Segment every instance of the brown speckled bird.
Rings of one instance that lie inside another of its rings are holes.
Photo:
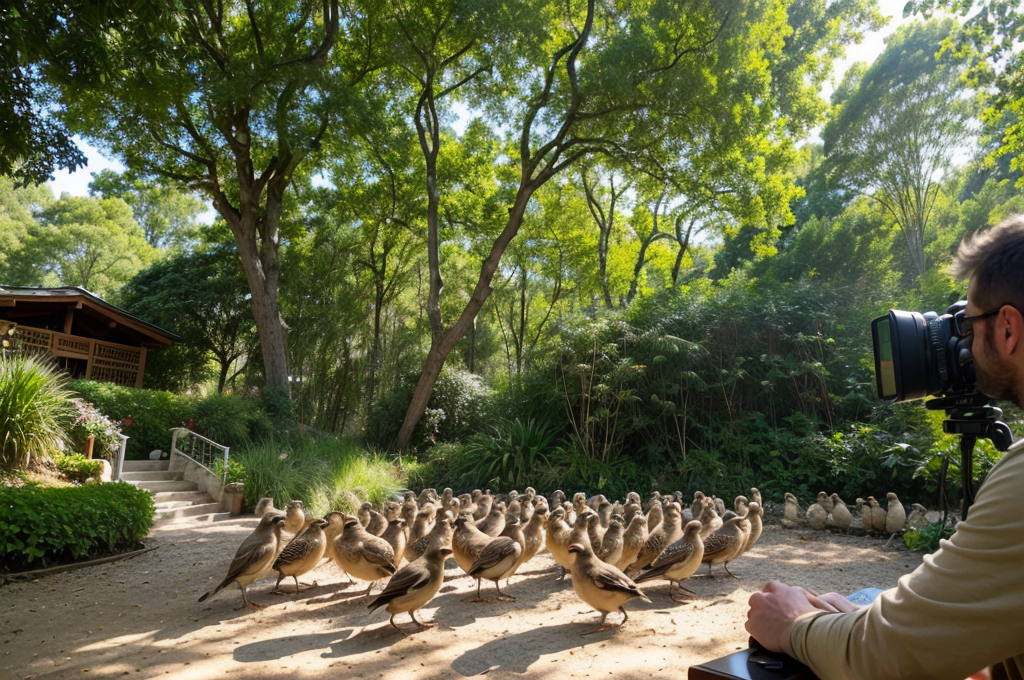
[[[399,565],[406,553],[408,543],[404,518],[399,517],[388,522],[387,526],[380,536],[384,540],[391,546],[394,553],[394,564]]]
[[[250,602],[247,597],[247,587],[270,569],[278,555],[281,543],[281,535],[286,518],[282,513],[266,513],[253,532],[240,545],[229,567],[227,575],[217,587],[201,596],[198,601],[203,602],[233,582],[240,586],[243,602],[250,610],[256,611],[263,608]]]
[[[853,520],[852,514],[843,500],[834,492],[831,497],[833,507],[831,517],[833,525],[842,530],[848,530]]]
[[[446,556],[452,554],[451,548],[434,544],[425,554],[402,567],[392,577],[383,591],[367,606],[371,611],[386,605],[391,616],[389,622],[397,630],[407,637],[408,633],[397,625],[394,620],[395,615],[402,612],[408,612],[413,622],[421,629],[436,626],[435,622],[420,622],[415,617],[415,611],[427,604],[439,592],[444,576],[444,563]]]
[[[681,517],[682,513],[678,505],[671,502],[664,510],[664,519],[660,525],[649,533],[648,539],[635,560],[627,570],[626,574],[634,574],[651,564],[667,547],[682,537]]]
[[[624,572],[636,559],[648,539],[647,518],[641,512],[634,515],[624,530],[623,537],[623,552],[615,566]]]
[[[510,577],[518,565],[523,551],[522,533],[518,517],[506,527],[511,535],[500,536],[489,540],[487,544],[479,553],[476,559],[467,572],[472,577],[477,579],[477,596],[472,602],[484,603],[489,602],[480,596],[481,580],[485,579],[493,581],[497,591],[499,601],[515,602],[516,598],[504,594],[500,589],[499,581]]]
[[[553,509],[548,520],[545,535],[545,544],[555,562],[559,565],[561,572],[558,580],[562,580],[571,568],[573,562],[572,557],[568,551],[572,529],[565,520],[565,507],[558,506]]]
[[[271,568],[280,572],[273,592],[280,593],[280,581],[290,575],[295,581],[295,595],[302,590],[304,584],[300,584],[299,577],[315,568],[323,557],[326,549],[326,540],[323,528],[329,524],[325,519],[316,518],[311,521],[309,526],[300,536],[288,543],[275,560]]]
[[[343,534],[335,540],[335,550],[339,564],[345,572],[359,579],[370,582],[365,595],[369,595],[375,582],[380,579],[393,575],[396,570],[394,563],[394,552],[390,544],[382,538],[374,536],[364,530],[355,516],[348,516],[345,521]]]
[[[899,533],[905,528],[906,522],[906,514],[905,509],[895,493],[889,492],[887,495],[887,507],[885,524],[884,525],[886,533],[891,534]]]
[[[572,582],[574,591],[585,602],[601,614],[600,625],[596,630],[588,632],[599,632],[620,626],[628,620],[628,615],[623,606],[627,601],[637,597],[648,599],[635,583],[621,571],[597,558],[589,544],[585,543],[573,543],[568,550],[575,556],[575,562],[572,568]],[[607,615],[616,609],[623,614],[622,623],[615,625],[605,625]]]
[[[701,561],[708,564],[708,576],[712,576],[711,571],[714,564],[722,563],[726,571],[730,576],[735,577],[728,569],[728,563],[737,557],[743,552],[750,529],[751,523],[747,517],[735,517],[727,522],[717,531],[704,541],[704,554]]]
[[[670,581],[669,598],[678,603],[674,588],[692,597],[697,595],[681,586],[678,583],[696,573],[702,563],[704,552],[704,543],[700,536],[701,524],[699,520],[693,520],[684,527],[683,537],[674,543],[645,570],[638,575],[635,580],[637,584],[657,578],[662,578]]]

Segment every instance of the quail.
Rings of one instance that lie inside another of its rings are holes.
[[[800,507],[795,496],[791,493],[787,492],[784,497],[785,499],[785,504],[783,517],[780,523],[787,528],[795,528],[801,524]]]
[[[675,602],[680,602],[676,597],[673,589],[677,589],[691,596],[695,594],[679,586],[679,582],[693,575],[700,567],[704,554],[704,543],[700,536],[702,526],[699,520],[693,520],[684,527],[683,537],[670,546],[645,570],[638,575],[635,580],[637,584],[657,578],[662,578],[670,581],[669,597]]]
[[[345,574],[348,579],[350,584],[354,582],[341,565],[336,548],[337,542],[344,530],[345,514],[339,511],[332,511],[326,515],[324,519],[329,523],[324,527],[325,539],[325,557],[332,562]]]
[[[754,546],[761,536],[763,529],[763,516],[764,512],[760,504],[755,501],[751,501],[748,505],[746,516],[750,521],[750,530],[743,548],[740,554],[746,553]]]
[[[647,528],[649,533],[653,532],[662,524],[664,513],[664,508],[660,502],[652,505],[650,507],[647,514]]]
[[[702,509],[700,515],[694,518],[700,521],[702,525],[701,534],[702,539],[705,539],[719,529],[723,525],[724,519],[720,516],[716,504],[710,499],[706,498],[702,500]]]
[[[302,588],[298,577],[315,568],[323,557],[326,549],[326,541],[323,529],[329,524],[325,519],[315,518],[301,535],[287,544],[273,563],[272,568],[280,572],[275,588],[275,592],[280,593],[280,583],[283,578],[290,576],[294,578],[296,587],[296,595]]]
[[[367,606],[371,612],[382,606],[386,606],[390,615],[389,623],[403,635],[409,635],[394,622],[395,615],[402,612],[408,612],[413,622],[421,629],[435,626],[435,622],[420,622],[415,617],[415,611],[427,604],[439,592],[444,576],[444,563],[446,556],[452,554],[451,548],[441,545],[433,545],[425,554],[405,565],[394,574],[383,591]]]
[[[882,508],[878,502],[873,496],[868,496],[867,501],[870,508],[873,530],[879,533],[886,531],[886,510]]]
[[[560,580],[564,578],[572,566],[571,556],[568,551],[572,529],[565,520],[565,507],[557,506],[549,515],[545,535],[545,544],[555,562],[559,565],[561,571]]]
[[[395,573],[394,552],[391,546],[384,539],[371,535],[363,529],[356,517],[351,516],[346,518],[342,535],[335,539],[335,549],[338,562],[344,571],[354,577],[369,582],[369,586],[365,594],[369,595],[375,582],[380,579],[390,576]]]
[[[856,503],[860,509],[863,529],[866,533],[870,533],[874,531],[872,511],[870,504],[862,498],[857,498]]]
[[[622,554],[614,566],[623,571],[627,569],[629,565],[633,563],[648,539],[647,518],[641,512],[633,516],[623,533],[623,550]]]
[[[535,556],[545,544],[545,527],[547,520],[548,511],[546,505],[542,504],[535,509],[530,518],[523,528],[524,542],[523,555],[520,562],[520,565],[524,564]]]
[[[901,532],[904,528],[906,523],[906,513],[902,504],[895,493],[889,492],[887,495],[887,508],[885,525],[885,532],[889,534],[893,534]]]
[[[234,582],[239,584],[245,606],[254,611],[261,609],[261,606],[251,603],[247,597],[247,587],[270,569],[278,555],[281,543],[281,534],[286,520],[285,516],[277,513],[268,513],[263,516],[256,528],[240,545],[229,567],[227,575],[217,587],[201,596],[198,601],[203,602],[227,586]]]
[[[488,489],[487,493],[482,493],[474,499],[476,506],[476,510],[474,511],[473,518],[476,521],[483,519],[490,514],[494,500],[493,496],[491,496]]]
[[[817,493],[816,502],[825,510],[826,514],[831,513],[833,508],[833,502],[830,496],[823,491]]]
[[[408,543],[404,518],[399,517],[388,522],[384,530],[379,536],[391,546],[394,553],[394,565],[400,564],[407,551]]]
[[[493,505],[487,516],[476,523],[481,532],[493,537],[499,536],[504,528],[506,523],[505,513],[500,503]]]
[[[708,576],[711,576],[711,571],[714,564],[722,563],[727,573],[735,578],[734,574],[728,570],[728,563],[740,555],[743,551],[750,531],[751,523],[747,517],[735,517],[727,522],[717,531],[704,541],[704,554],[702,558],[702,563],[708,563]]]
[[[624,530],[621,516],[617,515],[613,515],[608,528],[602,537],[601,546],[600,550],[595,551],[599,559],[609,564],[615,565],[621,557],[624,549],[624,543],[623,534]]]
[[[434,524],[434,510],[433,505],[429,504],[427,506],[420,509],[416,514],[414,522],[412,525],[409,537],[409,543],[414,543],[427,534]]]
[[[401,508],[401,516],[406,520],[407,526],[412,527],[415,523],[416,517],[419,510],[419,506],[417,502],[415,493],[411,491],[406,491]]]
[[[853,518],[849,509],[839,496],[834,492],[831,497],[833,507],[831,516],[833,525],[842,530],[847,530],[852,523]]]
[[[273,498],[269,497],[263,497],[258,502],[253,513],[256,517],[261,518],[268,512],[281,512],[275,508]]]
[[[806,513],[806,519],[809,526],[814,529],[819,530],[824,528],[827,521],[828,514],[822,505],[816,502],[808,506]]]
[[[911,530],[918,530],[922,529],[928,525],[926,517],[927,510],[924,506],[918,503],[911,504],[912,511],[907,520],[906,527]]]
[[[477,579],[477,595],[473,602],[488,602],[480,597],[481,582],[483,578],[494,582],[498,595],[499,601],[515,602],[515,598],[504,594],[500,589],[499,581],[510,577],[518,565],[523,549],[522,535],[521,528],[517,533],[518,525],[518,517],[508,528],[518,535],[518,539],[511,536],[500,536],[489,540],[477,556],[467,573]]]
[[[387,527],[389,522],[385,517],[376,511],[371,504],[367,502],[362,505],[360,509],[360,521],[368,533],[377,536],[381,536]],[[366,521],[364,524],[362,513],[366,514]]]
[[[439,509],[435,511],[435,523],[428,533],[414,542],[407,545],[405,549],[405,558],[411,562],[427,552],[428,548],[431,544],[450,547],[455,524],[446,511]]]
[[[300,500],[293,500],[288,503],[286,511],[286,521],[283,528],[284,533],[290,534],[294,537],[299,534],[306,521],[306,518],[303,507],[303,502]]]
[[[671,502],[664,512],[664,519],[662,523],[649,533],[648,539],[635,560],[628,568],[627,573],[635,573],[646,567],[664,551],[664,549],[682,537],[681,518],[681,511],[677,504]]]
[[[629,618],[623,606],[627,601],[637,597],[647,599],[636,583],[618,569],[600,560],[585,541],[571,544],[568,551],[576,557],[572,569],[572,583],[575,592],[583,601],[601,613],[600,626],[595,630],[589,632],[600,632],[624,624]],[[604,624],[608,614],[615,609],[623,613],[623,619],[620,624],[612,626]]]
[[[453,557],[460,568],[468,574],[477,557],[491,539],[491,538],[478,529],[471,516],[463,514],[456,520],[456,526],[452,539]]]

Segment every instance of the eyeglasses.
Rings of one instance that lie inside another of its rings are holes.
[[[959,337],[963,338],[973,334],[973,326],[974,322],[991,317],[998,313],[1005,306],[1015,306],[1008,303],[1004,303],[988,311],[968,317],[964,311],[955,316],[957,324]]]

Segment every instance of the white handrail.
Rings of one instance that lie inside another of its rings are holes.
[[[223,461],[222,482],[226,482],[230,447],[225,446],[183,427],[172,428],[172,436],[171,453],[177,452],[190,458],[212,472],[214,457],[213,449],[220,449],[223,453]],[[177,448],[179,435],[186,435],[189,443],[186,450]]]
[[[126,449],[127,442],[130,437],[120,433],[116,433],[120,440],[120,445],[112,477],[114,482],[121,479],[121,478]]]

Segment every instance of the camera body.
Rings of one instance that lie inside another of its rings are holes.
[[[976,382],[971,346],[972,336],[962,337],[959,330],[965,317],[966,301],[961,300],[950,306],[944,314],[911,312],[895,310],[872,321],[872,332],[877,394],[882,399],[898,402],[930,396],[952,397],[974,393]]]

